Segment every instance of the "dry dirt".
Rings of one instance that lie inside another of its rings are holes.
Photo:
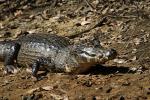
[[[34,33],[53,33],[64,36],[69,36],[80,32],[86,29],[90,30],[86,32],[71,40],[75,43],[78,42],[90,42],[95,34],[98,34],[98,38],[101,42],[102,46],[110,48],[114,48],[118,53],[117,58],[102,65],[98,65],[91,68],[86,74],[78,75],[67,75],[63,73],[49,73],[45,76],[48,77],[40,81],[35,81],[29,72],[26,71],[26,68],[21,68],[19,72],[15,74],[11,75],[3,75],[3,63],[1,63],[0,70],[0,100],[150,100],[150,32],[150,0],[0,0],[0,40],[9,39],[17,39],[20,35],[24,36],[25,32]],[[98,26],[91,29],[90,28],[96,24],[100,20],[105,17],[106,17],[102,24]]]

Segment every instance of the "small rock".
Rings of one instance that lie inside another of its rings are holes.
[[[120,64],[124,63],[128,62],[124,60],[126,59],[114,59],[113,61]]]
[[[48,32],[52,32],[53,31],[52,28],[48,28],[47,31]]]

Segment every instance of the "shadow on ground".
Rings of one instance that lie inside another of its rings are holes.
[[[91,74],[96,75],[100,74],[105,75],[113,74],[122,73],[120,74],[132,73],[132,74],[136,73],[136,71],[132,71],[130,67],[118,66],[120,67],[116,66],[107,66],[97,65],[93,67],[90,69],[90,70],[83,74]]]

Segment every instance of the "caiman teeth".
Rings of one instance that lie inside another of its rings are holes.
[[[67,65],[65,65],[65,70],[68,74],[69,73],[73,70],[69,69],[72,68]]]

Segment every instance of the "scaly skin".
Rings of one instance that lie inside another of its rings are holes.
[[[4,63],[5,69],[4,67],[5,71],[3,72],[8,73],[15,73],[16,72],[14,64],[14,60],[15,62],[17,60],[17,56],[20,49],[20,44],[19,44],[14,41],[1,41],[0,44],[0,60],[5,62]]]
[[[19,39],[18,41],[21,45],[21,47],[17,58],[18,58],[17,60],[19,64],[24,65],[27,63],[27,65],[30,64],[32,64],[34,60],[35,60],[42,57],[48,59],[54,58],[55,57],[57,52],[63,48],[65,48],[70,45],[69,40],[66,39],[66,38],[58,36],[51,34],[32,34],[34,35],[29,35],[25,37]]]
[[[0,51],[0,58],[4,60],[5,64],[4,64],[6,72],[12,72],[13,70],[12,66],[14,65],[14,60],[16,60],[19,65],[27,66],[31,66],[32,68],[32,73],[37,79],[38,77],[37,72],[40,70],[47,70],[51,72],[59,72],[76,73],[80,73],[84,72],[90,68],[92,66],[96,64],[102,64],[109,60],[114,59],[117,55],[115,50],[111,49],[107,49],[100,47],[92,47],[84,45],[71,45],[68,39],[64,37],[59,36],[50,34],[33,34],[20,38],[15,41],[6,42],[2,42],[1,41],[0,46],[2,49]]]

